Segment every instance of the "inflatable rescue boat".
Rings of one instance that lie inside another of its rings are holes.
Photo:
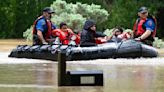
[[[96,45],[98,46],[87,47],[83,47],[68,45],[35,45],[31,46],[27,45],[19,45],[14,49],[13,49],[9,55],[9,57],[23,58],[40,59],[50,60],[57,61],[58,52],[61,51],[65,53],[66,55],[66,59],[67,61],[80,60],[89,60],[96,59],[115,58],[130,58],[149,57],[157,57],[158,55],[156,48],[144,44],[140,42],[138,42],[134,40],[125,40],[127,41],[115,42],[110,42],[102,44]]]

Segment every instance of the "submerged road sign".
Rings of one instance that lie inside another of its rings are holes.
[[[103,86],[103,71],[96,70],[88,71],[66,71],[66,57],[65,52],[59,51],[58,54],[58,86]]]

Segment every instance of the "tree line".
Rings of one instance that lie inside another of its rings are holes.
[[[132,28],[134,22],[137,17],[137,11],[139,7],[144,6],[148,7],[152,15],[156,16],[158,23],[158,29],[157,34],[159,37],[163,37],[161,36],[164,35],[164,13],[163,15],[164,9],[164,1],[158,0],[128,0],[130,1],[124,0],[64,0],[69,3],[74,3],[78,2],[90,4],[94,3],[95,4],[100,5],[108,11],[110,15],[109,14],[108,20],[102,23],[101,26],[99,26],[102,30],[104,29],[116,27],[114,26],[119,25],[125,28]],[[49,6],[56,0],[5,0],[0,0],[0,25],[0,38],[23,38],[23,32],[32,25],[34,20],[40,15],[43,8],[47,6]]]
[[[23,36],[23,32],[29,27],[30,27],[33,22],[37,16],[39,16],[41,12],[43,7],[48,6],[54,1],[52,0],[3,0],[3,1],[1,0],[0,7],[0,38],[22,38]]]

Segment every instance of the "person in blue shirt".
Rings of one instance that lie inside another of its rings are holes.
[[[43,10],[43,12],[42,16],[39,17],[35,20],[33,28],[33,43],[34,45],[39,44],[39,45],[42,44],[47,44],[51,42],[52,40],[52,30],[57,28],[56,27],[53,23],[52,23],[50,19],[51,19],[52,15],[52,14],[56,13],[49,7],[45,7]]]
[[[135,40],[140,41],[148,45],[152,45],[151,46],[153,45],[154,38],[156,34],[156,29],[157,23],[155,17],[150,15],[147,8],[143,6],[144,7],[141,7],[138,11],[138,15],[139,17],[136,21],[133,28],[133,33],[134,33],[133,35]]]

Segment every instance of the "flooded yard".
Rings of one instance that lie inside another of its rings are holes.
[[[80,71],[93,70],[101,70],[103,71],[104,79],[104,86],[72,86],[59,87],[57,86],[58,82],[57,77],[58,72],[57,67],[58,69],[58,63],[53,61],[35,59],[15,58],[8,58],[8,54],[10,53],[11,49],[15,48],[17,44],[32,44],[29,42],[27,42],[23,40],[0,40],[0,92],[163,92],[164,88],[164,57],[150,58],[127,59],[102,59],[86,61],[75,61],[67,62],[67,71],[74,70]]]

